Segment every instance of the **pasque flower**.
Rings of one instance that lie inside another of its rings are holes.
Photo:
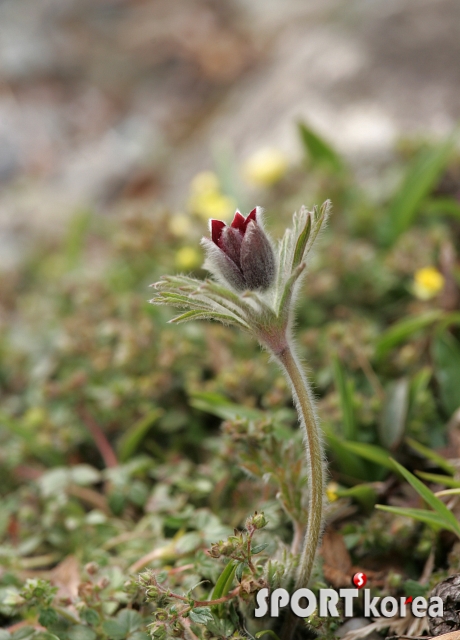
[[[269,288],[273,282],[276,274],[276,265],[274,252],[270,242],[262,227],[261,218],[262,211],[260,207],[256,207],[245,217],[237,210],[231,225],[227,226],[225,222],[214,219],[210,220],[211,239],[203,238],[202,243],[207,253],[207,262],[205,266],[220,279],[225,281],[237,290],[259,290],[263,291]]]
[[[293,332],[295,302],[301,280],[306,270],[307,257],[327,218],[330,204],[327,200],[320,209],[307,210],[303,207],[294,217],[292,229],[287,229],[275,252],[271,241],[263,229],[260,208],[255,208],[245,217],[237,210],[230,226],[219,220],[210,220],[211,238],[203,238],[202,243],[207,253],[206,267],[214,277],[203,281],[183,275],[165,276],[154,285],[156,291],[151,303],[187,309],[170,322],[178,323],[206,319],[237,326],[255,337],[280,365],[290,383],[304,436],[309,477],[309,499],[306,532],[297,570],[295,589],[308,586],[322,530],[324,490],[324,464],[319,424],[314,405],[314,399],[297,353]],[[287,616],[282,640],[292,640],[297,621]],[[294,523],[301,533],[302,525]]]

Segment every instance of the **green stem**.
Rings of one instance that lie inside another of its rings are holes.
[[[295,582],[295,589],[307,587],[309,582],[322,530],[323,518],[324,476],[323,459],[323,450],[318,420],[315,412],[313,397],[306,378],[296,357],[288,344],[277,356],[285,371],[292,385],[294,398],[299,415],[301,425],[305,432],[305,443],[309,484],[309,495],[308,516],[303,548]],[[287,621],[285,639],[292,637],[297,623],[290,615]]]

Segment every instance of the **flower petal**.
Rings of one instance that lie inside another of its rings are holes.
[[[210,219],[210,228],[212,240],[216,245],[219,245],[219,241],[222,233],[223,228],[226,226],[225,222],[215,219]]]
[[[270,242],[264,232],[257,224],[254,220],[250,220],[241,246],[240,259],[242,272],[248,288],[252,290],[259,289],[264,290],[270,287],[274,280],[276,273],[276,264],[274,252]]]
[[[244,233],[245,227],[245,219],[243,215],[237,210],[235,213],[234,218],[231,224],[231,228],[239,229],[241,233]]]
[[[246,218],[244,224],[244,231],[246,231],[248,224],[252,221],[257,224],[256,216],[258,207],[257,209],[257,207],[252,210],[251,211]]]
[[[229,284],[238,291],[242,291],[248,288],[242,272],[238,266],[215,244],[209,238],[203,238],[201,242],[207,253],[207,259],[203,267],[209,271],[220,281],[224,284]]]
[[[240,253],[243,236],[237,229],[228,226],[223,229],[218,245],[227,256],[240,268]]]

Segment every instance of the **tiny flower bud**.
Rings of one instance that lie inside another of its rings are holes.
[[[216,558],[220,558],[221,556],[220,543],[216,543],[212,544],[210,549],[206,553],[211,557]]]
[[[230,227],[220,220],[210,220],[211,239],[203,238],[202,244],[207,252],[207,261],[205,266],[212,272],[219,275],[236,289],[242,291],[246,289],[255,290],[267,290],[274,281],[276,272],[276,262],[274,252],[271,244],[261,225],[260,219],[261,209],[257,207],[250,212],[246,218],[237,210]]]
[[[256,512],[252,518],[250,520],[255,529],[260,529],[266,526],[267,522],[268,522],[266,518],[265,517],[263,512],[259,513]]]
[[[155,613],[156,620],[160,621],[164,621],[168,620],[169,616],[169,614],[167,610],[163,609],[157,609],[157,611]]]
[[[234,537],[230,537],[226,542],[221,543],[220,550],[221,554],[225,556],[230,556],[236,550],[238,546],[238,542],[234,539],[231,539]]]
[[[90,562],[86,564],[85,567],[86,572],[90,575],[96,575],[99,570],[99,566],[94,562]]]

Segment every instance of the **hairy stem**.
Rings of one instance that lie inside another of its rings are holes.
[[[307,587],[311,574],[322,530],[323,518],[324,477],[323,456],[323,450],[318,421],[314,407],[314,401],[307,380],[295,355],[288,344],[277,356],[292,385],[294,398],[299,415],[301,425],[305,432],[304,436],[309,480],[309,495],[308,516],[305,537],[295,584],[295,589]],[[292,638],[297,623],[291,617],[287,621],[285,639]]]

